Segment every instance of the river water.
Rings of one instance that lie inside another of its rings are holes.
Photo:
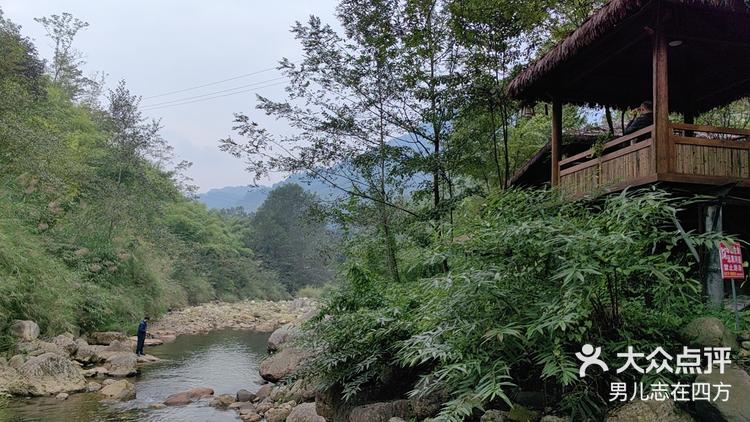
[[[169,395],[197,387],[209,387],[214,389],[216,394],[234,394],[242,388],[255,392],[260,386],[262,381],[258,374],[259,363],[266,351],[266,342],[269,334],[244,331],[227,330],[214,332],[204,335],[187,335],[178,337],[174,342],[160,346],[147,348],[146,352],[160,358],[165,361],[142,367],[142,372],[135,379],[137,394],[136,400],[116,405],[105,405],[100,403],[101,396],[96,393],[71,394],[67,400],[61,401],[51,397],[24,399],[13,399],[0,406],[0,421],[23,422],[39,421],[70,422],[95,421],[139,421],[158,422],[175,421],[218,422],[239,420],[235,411],[219,410],[209,407],[210,398],[184,406],[159,409],[149,409],[150,404],[162,402]]]

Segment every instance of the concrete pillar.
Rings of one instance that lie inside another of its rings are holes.
[[[712,305],[721,306],[724,298],[724,283],[721,274],[718,245],[714,245],[708,252],[705,270],[705,275],[706,291],[709,301]],[[709,205],[704,208],[705,224],[705,230],[707,233],[712,232],[722,233],[722,209],[720,205]]]

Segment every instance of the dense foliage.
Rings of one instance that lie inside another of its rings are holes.
[[[246,223],[248,231],[244,238],[247,244],[269,268],[277,272],[280,280],[291,294],[306,286],[320,286],[332,279],[332,271],[336,258],[336,244],[334,234],[329,230],[323,217],[316,209],[317,199],[297,184],[284,184],[272,190],[262,205]]]
[[[342,386],[345,396],[352,398],[368,386],[388,384],[392,365],[418,373],[410,394],[421,395],[440,391],[449,393],[441,414],[446,420],[459,420],[488,405],[511,401],[517,391],[546,391],[548,404],[579,420],[594,418],[606,405],[608,376],[578,378],[578,365],[572,355],[586,342],[600,346],[611,359],[627,345],[650,350],[658,346],[677,349],[679,328],[704,309],[701,303],[700,283],[690,276],[694,263],[672,221],[682,203],[658,191],[619,194],[596,202],[562,202],[554,191],[509,191],[482,198],[468,198],[458,210],[455,239],[408,252],[422,257],[421,271],[395,284],[384,273],[372,272],[356,251],[351,256],[347,281],[320,313],[329,316],[313,324],[313,346],[320,350],[309,371],[322,378],[323,387]],[[445,273],[436,271],[435,263],[446,259],[451,269]],[[707,239],[693,235],[692,241],[700,245]]]
[[[48,333],[111,328],[128,329],[144,314],[156,315],[170,308],[213,299],[278,298],[287,295],[273,271],[263,269],[230,220],[186,197],[178,168],[169,168],[169,149],[159,135],[159,123],[146,121],[138,110],[139,99],[122,83],[108,94],[106,106],[74,100],[89,86],[73,86],[81,75],[72,68],[76,61],[60,52],[53,64],[63,85],[44,73],[44,65],[37,55],[32,43],[21,35],[18,26],[0,17],[0,330],[14,319],[33,319]]]

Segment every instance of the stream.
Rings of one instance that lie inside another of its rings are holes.
[[[52,397],[11,399],[5,403],[0,404],[0,420],[16,422],[46,421],[65,422],[94,421],[146,421],[150,422],[173,421],[239,421],[235,411],[218,410],[209,406],[210,398],[184,406],[150,409],[149,404],[162,402],[167,396],[197,387],[209,387],[215,389],[215,394],[234,394],[241,388],[254,392],[260,387],[262,380],[258,373],[258,367],[266,351],[266,344],[269,334],[247,331],[225,330],[202,335],[180,335],[174,342],[155,347],[146,348],[146,352],[162,359],[162,362],[143,366],[139,375],[135,379],[137,394],[136,400],[114,405],[106,405],[99,402],[101,398],[97,393],[84,393],[72,394],[65,402]]]

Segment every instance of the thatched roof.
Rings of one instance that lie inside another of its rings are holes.
[[[638,65],[650,65],[647,55],[650,44],[644,31],[660,24],[659,20],[669,20],[666,25],[673,34],[682,30],[701,35],[705,39],[707,31],[715,31],[715,22],[703,24],[708,13],[712,13],[710,19],[719,19],[714,16],[717,10],[733,17],[734,21],[729,26],[749,26],[750,20],[736,21],[737,16],[749,17],[747,5],[741,0],[612,0],[593,14],[563,40],[524,70],[509,84],[508,93],[513,97],[530,102],[549,99],[555,89],[578,71],[586,72],[593,62],[616,51],[622,56],[636,57],[633,62],[639,60]],[[608,100],[599,89],[591,99],[579,97],[571,100],[578,103],[601,103]],[[726,38],[737,38],[737,29],[726,33]],[[703,14],[685,18],[686,10]],[[631,99],[620,101],[611,100],[618,105],[632,103]],[[642,45],[637,45],[633,40],[637,37],[643,37]],[[630,63],[619,61],[615,70]],[[602,71],[611,69],[602,65]]]

